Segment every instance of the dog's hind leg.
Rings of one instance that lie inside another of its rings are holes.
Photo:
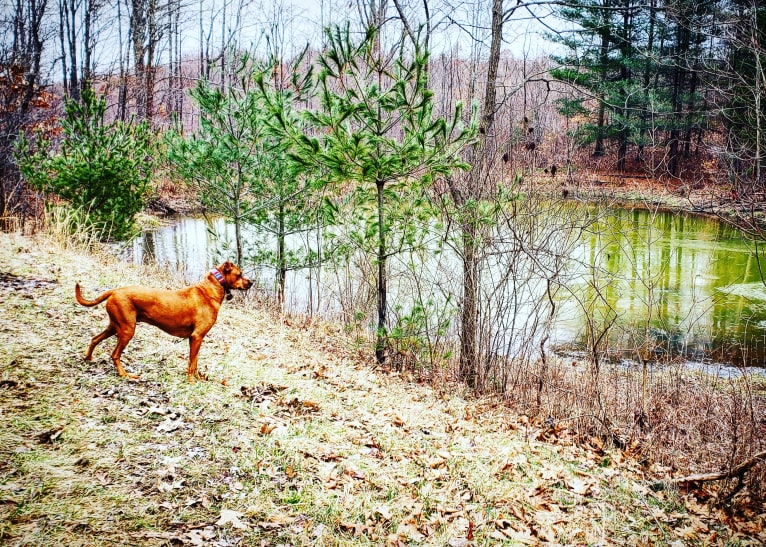
[[[136,379],[140,376],[136,374],[130,374],[126,372],[121,363],[121,354],[132,338],[135,332],[135,324],[131,328],[127,328],[117,333],[118,342],[111,356],[119,376],[123,377],[127,377],[131,379]]]
[[[116,330],[111,321],[108,327],[104,331],[92,338],[92,340],[88,348],[85,358],[86,361],[92,361],[92,355],[94,350],[96,346],[104,340],[116,334]]]

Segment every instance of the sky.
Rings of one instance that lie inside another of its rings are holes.
[[[245,21],[241,41],[245,47],[257,47],[263,43],[263,30],[269,22],[278,19],[282,20],[284,41],[296,54],[308,43],[319,45],[322,40],[322,28],[333,23],[343,23],[347,18],[360,19],[356,0],[281,0],[281,2],[263,2],[263,8],[257,8]],[[490,2],[486,0],[442,0],[437,3],[446,6],[453,4],[452,8],[436,9],[437,2],[431,2],[432,20],[436,27],[432,44],[434,54],[455,49],[468,56],[473,42],[468,32],[460,29],[468,27],[471,23],[483,30],[485,39],[489,38]],[[522,5],[506,25],[504,31],[504,50],[518,57],[539,57],[552,49],[552,44],[540,35],[546,28],[533,18],[528,10]],[[186,42],[199,45],[198,30],[187,33]],[[421,14],[407,14],[413,17],[411,22],[414,26],[423,20]],[[476,3],[484,4],[476,21]],[[481,31],[470,30],[473,36],[481,35]],[[394,14],[393,2],[389,2],[390,12]],[[541,13],[545,6],[536,8]],[[551,24],[550,18],[545,18],[546,23]]]
[[[359,15],[356,0],[249,0],[229,0],[230,6],[240,1],[245,7],[240,23],[241,30],[236,37],[241,47],[259,52],[266,50],[265,33],[279,19],[280,41],[284,46],[283,56],[288,58],[300,52],[308,44],[319,46],[322,42],[322,28],[332,23],[341,23],[350,17],[358,21]],[[432,42],[432,54],[457,51],[462,56],[468,57],[476,43],[473,38],[481,38],[484,44],[484,55],[488,51],[490,0],[438,0],[438,6],[452,6],[437,10],[437,2],[431,0],[432,20],[435,27]],[[211,51],[220,50],[223,33],[221,0],[193,0],[187,3],[181,29],[183,51],[190,56],[198,56],[200,48],[200,31],[210,32]],[[532,18],[525,5],[520,4],[510,21],[505,25],[503,51],[516,57],[538,58],[552,51],[554,45],[541,36],[545,24],[552,24],[551,18],[544,18],[544,25]],[[95,54],[97,72],[116,72],[121,31],[124,42],[127,35],[127,21],[121,26],[115,23],[117,18],[115,13],[101,18],[102,25],[98,30],[98,45]],[[61,78],[61,69],[55,62],[59,55],[57,14],[53,9],[50,38],[47,54],[51,80],[55,81]],[[409,13],[413,26],[422,20],[422,15]],[[233,27],[233,9],[229,8],[227,17]],[[167,54],[158,60],[161,65],[167,62]],[[166,52],[166,44],[160,44],[160,50]],[[389,2],[392,15],[394,12],[393,2]],[[204,8],[201,24],[200,5]],[[484,6],[477,12],[477,3]],[[127,14],[121,13],[125,22]],[[412,2],[421,7],[421,2]],[[538,5],[537,10],[545,8]]]

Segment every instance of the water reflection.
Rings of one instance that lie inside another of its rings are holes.
[[[583,309],[588,309],[591,317],[617,317],[610,333],[609,349],[631,358],[641,351],[650,351],[655,357],[667,354],[682,355],[691,360],[713,360],[725,363],[765,366],[766,353],[766,287],[762,280],[764,262],[759,263],[757,249],[736,230],[715,220],[691,215],[649,212],[642,210],[615,210],[604,216],[583,233],[571,257],[567,291],[559,293],[551,341],[555,346],[587,349],[588,333]],[[190,282],[196,282],[208,269],[221,260],[232,257],[233,228],[221,219],[181,218],[168,226],[147,232],[133,243],[126,258],[137,262],[156,261]],[[291,309],[302,311],[313,292],[307,273],[294,273],[288,284],[292,289]],[[248,274],[259,276],[262,283],[268,283],[269,271],[252,272],[252,266]],[[247,234],[246,240],[254,242],[258,234]]]
[[[592,299],[599,290],[606,304],[619,316],[618,326],[612,334],[612,346],[627,355],[635,354],[641,345],[650,342],[650,350],[656,354],[679,354],[691,359],[712,359],[722,362],[760,366],[764,365],[766,324],[766,287],[763,282],[756,248],[736,230],[712,219],[690,215],[619,210],[613,212],[592,227],[584,237],[574,257],[581,264],[579,282],[585,300]],[[579,321],[575,307],[565,305],[569,311],[562,316],[574,330]],[[587,346],[582,327],[572,342],[579,347]],[[601,283],[593,283],[591,265],[601,269]]]
[[[236,258],[228,251],[233,247],[234,235],[233,227],[221,218],[191,217],[177,217],[164,227],[148,230],[130,244],[123,258],[138,264],[155,263],[166,268],[188,283],[194,283],[200,280],[207,271],[222,261]]]

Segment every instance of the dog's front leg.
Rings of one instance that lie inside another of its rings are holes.
[[[202,342],[204,338],[204,334],[192,334],[189,338],[190,351],[189,356],[189,363],[187,371],[188,380],[191,384],[199,380],[206,380],[207,378],[199,373],[197,369],[197,363],[198,355]]]

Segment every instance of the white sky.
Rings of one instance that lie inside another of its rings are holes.
[[[236,38],[241,48],[265,51],[264,33],[278,20],[284,57],[289,57],[301,51],[307,43],[320,46],[322,39],[322,28],[332,23],[341,23],[347,19],[358,20],[357,0],[249,0],[240,0],[244,7],[240,23],[241,29]],[[434,29],[432,44],[433,54],[454,50],[467,57],[475,45],[468,33],[485,41],[485,55],[488,47],[490,8],[490,0],[431,0],[431,6]],[[222,2],[218,0],[187,0],[181,30],[183,51],[196,56],[200,49],[200,30],[206,33],[213,29],[210,37],[212,54],[220,50],[223,32]],[[517,57],[537,58],[553,50],[554,46],[539,34],[545,28],[534,20],[522,3],[505,27],[503,50]],[[111,16],[102,16],[95,56],[97,72],[116,71],[117,65],[120,27],[115,13]],[[48,43],[49,65],[60,55],[58,39],[57,10],[51,10],[51,38]],[[51,69],[50,78],[55,81],[61,78],[61,67],[57,66]],[[233,8],[229,7],[227,12],[228,28],[235,27]],[[125,43],[127,36],[127,14],[123,12],[122,36]],[[422,21],[422,14],[409,14],[413,26]],[[395,13],[393,3],[389,1],[391,14]],[[162,43],[159,50],[166,51],[166,43]],[[160,64],[167,62],[164,56],[159,59]],[[200,4],[203,10],[200,24]],[[412,4],[422,5],[419,0]],[[512,0],[506,4],[513,6]]]

